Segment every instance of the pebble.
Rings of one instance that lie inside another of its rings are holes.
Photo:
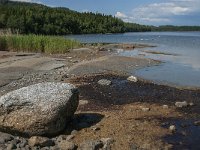
[[[102,141],[98,140],[94,140],[90,141],[86,141],[80,144],[80,148],[79,146],[78,150],[98,150],[102,148],[103,148],[104,145]]]
[[[163,105],[163,107],[162,105],[163,109],[168,109],[170,107],[167,105]]]
[[[133,76],[129,76],[127,79],[129,81],[133,82],[137,82],[138,81],[137,77]]]
[[[0,144],[4,144],[9,141],[13,140],[14,138],[12,135],[5,133],[0,132]]]
[[[142,108],[142,111],[146,112],[150,111],[150,108]]]
[[[169,129],[171,132],[175,132],[176,130],[176,126],[175,125],[171,125],[169,128]]]
[[[66,140],[69,141],[75,138],[75,135],[71,135],[67,136]]]
[[[79,100],[79,105],[84,105],[88,104],[88,100]]]
[[[18,147],[14,144],[11,143],[7,145],[7,150],[12,150],[17,148]]]
[[[54,146],[55,144],[51,139],[44,137],[36,136],[31,137],[28,141],[28,143],[31,147],[38,146],[43,147],[50,146]]]
[[[109,80],[105,79],[102,79],[98,81],[98,84],[105,86],[108,86],[112,84],[113,83]]]
[[[100,129],[100,127],[93,127],[92,130],[95,131],[99,131]]]
[[[58,148],[59,146],[60,150],[73,150],[77,149],[77,146],[72,142],[66,141],[64,140],[58,143]]]
[[[185,101],[181,102],[177,102],[176,101],[175,106],[179,108],[187,107],[188,105],[189,104]]]
[[[190,101],[189,106],[194,106],[194,104],[195,103],[191,102]]]
[[[200,121],[195,121],[194,124],[196,126],[200,126]]]
[[[102,138],[101,140],[105,146],[105,144],[106,144],[110,144],[109,145],[114,143],[114,139],[112,138]]]
[[[73,130],[71,133],[71,135],[75,135],[79,132],[77,130]]]

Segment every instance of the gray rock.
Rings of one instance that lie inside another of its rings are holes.
[[[4,144],[9,141],[13,140],[14,138],[12,135],[5,133],[0,132],[0,144]]]
[[[105,144],[106,144],[110,144],[109,145],[114,143],[114,139],[112,138],[102,138],[101,140],[105,146]]]
[[[194,124],[196,126],[200,126],[200,121],[195,121]]]
[[[56,146],[50,147],[50,150],[59,150],[61,149],[57,146],[59,145],[54,145]]]
[[[37,146],[42,147],[50,146],[54,146],[55,144],[51,139],[44,137],[36,136],[32,136],[34,137],[31,137],[28,141],[29,146],[33,147]]]
[[[150,111],[150,108],[142,108],[141,107],[142,111],[146,112]]]
[[[14,144],[11,143],[7,145],[7,150],[12,150],[17,148],[18,147]]]
[[[50,150],[50,148],[48,147],[44,147],[39,150]]]
[[[115,143],[114,142],[114,139],[110,138],[102,138],[101,141],[102,141],[104,145],[102,149],[105,150],[111,150],[111,144]]]
[[[113,83],[109,80],[105,79],[102,79],[98,81],[98,84],[105,86],[108,86],[112,84]]]
[[[176,130],[176,126],[175,125],[171,125],[169,128],[169,129],[171,132],[175,132]]]
[[[163,107],[162,105],[163,109],[168,109],[170,107],[167,105],[163,105]]]
[[[74,139],[75,136],[74,135],[71,135],[67,136],[66,140],[69,141],[73,139]]]
[[[61,140],[66,140],[67,136],[68,135],[61,135],[57,137],[57,139],[56,137],[54,141],[57,142],[57,143],[63,141]]]
[[[130,147],[130,150],[139,150],[138,146],[134,144],[133,143]]]
[[[181,102],[177,102],[176,101],[175,106],[179,108],[187,107],[188,105],[189,104],[185,101]]]
[[[133,76],[129,76],[127,79],[129,81],[133,82],[137,82],[138,81],[137,77]]]
[[[22,148],[26,146],[27,144],[28,146],[28,141],[26,139],[22,139],[20,143],[19,142],[19,147]]]
[[[0,98],[0,127],[3,131],[5,128],[7,132],[13,132],[17,131],[18,133],[22,133],[30,136],[35,135],[53,135],[57,134],[62,131],[65,127],[67,122],[74,114],[78,106],[78,90],[73,85],[66,83],[54,83],[48,82],[46,83],[41,83],[22,88],[9,93],[5,95]]]
[[[75,135],[79,132],[77,130],[73,130],[71,133],[71,135]]]
[[[93,127],[92,130],[95,131],[99,131],[100,129],[100,127]]]
[[[59,146],[60,150],[73,150],[77,149],[77,147],[73,142],[69,142],[69,141],[64,140],[58,143],[58,148]]]
[[[88,100],[79,100],[79,105],[85,105],[89,103]]]
[[[189,106],[194,106],[194,104],[195,103],[191,102],[190,101]]]
[[[98,140],[95,140],[91,141],[86,141],[80,144],[79,148],[77,149],[80,150],[98,150],[102,148],[103,148],[104,145],[102,141]]]

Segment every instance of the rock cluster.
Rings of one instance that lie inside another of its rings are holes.
[[[16,149],[31,150],[29,149],[46,150],[91,150],[100,150],[98,149],[105,150],[110,150],[112,145],[114,141],[114,139],[110,138],[103,138],[99,140],[91,140],[85,141],[77,145],[73,142],[71,138],[69,138],[73,135],[61,135],[57,137],[53,138],[50,138],[38,136],[34,136],[30,138],[24,138],[0,132],[0,149],[7,149],[9,150]]]

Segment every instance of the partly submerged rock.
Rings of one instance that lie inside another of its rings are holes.
[[[133,76],[129,76],[127,79],[129,81],[133,82],[137,82],[138,81],[137,77]]]
[[[181,102],[177,102],[176,101],[175,106],[179,108],[187,107],[188,105],[189,104],[185,101]]]
[[[70,84],[66,83],[53,83],[47,82],[49,83],[41,83],[22,88],[8,93],[0,98],[0,130],[13,133],[18,133],[30,136],[35,135],[55,135],[62,131],[65,127],[68,120],[72,117],[78,106],[78,91],[76,87]]]
[[[102,79],[98,81],[98,84],[105,86],[108,86],[112,84],[113,83],[109,80],[105,79]]]

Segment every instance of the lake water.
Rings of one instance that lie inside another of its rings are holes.
[[[103,35],[104,34],[90,35],[78,35],[66,36],[68,37],[76,39],[84,43],[136,43],[149,44],[157,47],[150,47],[142,49],[136,49],[133,51],[124,51],[120,53],[120,55],[127,56],[135,56],[149,58],[163,61],[160,65],[137,70],[134,74],[145,79],[151,80],[159,84],[167,84],[179,86],[196,87],[200,88],[200,32],[142,32],[138,33],[111,34]]]

